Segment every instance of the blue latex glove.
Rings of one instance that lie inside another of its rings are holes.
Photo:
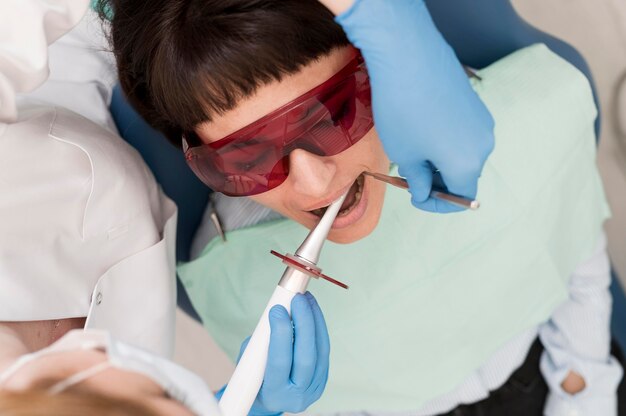
[[[376,127],[386,152],[392,161],[399,165],[399,173],[408,179],[413,205],[424,210],[435,212],[451,212],[462,210],[445,202],[430,198],[434,170],[438,169],[445,185],[451,193],[471,198],[476,196],[478,179],[486,159],[494,148],[493,118],[471,87],[466,75],[454,53],[435,26],[423,0],[356,0],[352,7],[337,17],[352,43],[362,51],[371,79],[374,116]]]
[[[291,304],[292,318],[283,306],[274,306],[269,312],[271,332],[267,366],[262,386],[249,414],[253,416],[265,416],[279,414],[283,412],[298,413],[303,411],[320,398],[325,388],[328,377],[330,345],[327,328],[321,309],[313,296],[308,292],[304,295],[296,295]],[[249,338],[243,342],[239,358],[243,353],[249,340]],[[220,398],[224,388],[215,394]]]

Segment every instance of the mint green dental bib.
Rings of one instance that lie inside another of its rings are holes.
[[[379,225],[369,237],[345,246],[327,242],[319,263],[325,273],[351,285],[348,292],[326,282],[313,280],[309,287],[319,301],[327,319],[332,344],[330,378],[323,398],[310,409],[314,412],[361,410],[414,411],[430,400],[448,392],[484,363],[499,347],[523,331],[549,319],[553,310],[566,299],[568,278],[577,265],[591,255],[609,212],[595,164],[595,144],[593,124],[596,114],[589,85],[582,74],[540,44],[515,53],[479,72],[483,80],[473,85],[496,119],[496,148],[487,163],[480,181],[478,199],[483,203],[479,211],[445,215],[425,213],[412,207],[408,192],[388,187]],[[252,331],[285,266],[268,251],[294,252],[308,231],[290,220],[280,220],[228,233],[228,243],[216,239],[209,243],[201,257],[179,267],[179,274],[206,327],[233,360],[238,355],[240,344]]]

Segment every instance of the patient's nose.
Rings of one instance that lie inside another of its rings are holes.
[[[289,159],[290,165],[289,180],[291,181],[294,191],[299,194],[315,197],[327,197],[331,184],[337,170],[335,162],[328,158],[316,155],[301,149],[296,149],[290,153]]]

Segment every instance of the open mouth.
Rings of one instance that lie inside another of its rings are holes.
[[[340,217],[348,215],[359,203],[363,194],[363,187],[365,178],[363,174],[360,174],[350,188],[337,216]],[[319,217],[322,217],[328,207],[324,207],[309,211],[313,214]]]

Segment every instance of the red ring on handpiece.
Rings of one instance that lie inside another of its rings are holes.
[[[302,271],[307,274],[321,278],[330,282],[336,285],[345,289],[349,289],[349,286],[322,273],[320,269],[314,269],[307,265],[299,262],[291,258],[281,254],[271,249],[270,253],[280,258],[283,262],[296,268]]]

